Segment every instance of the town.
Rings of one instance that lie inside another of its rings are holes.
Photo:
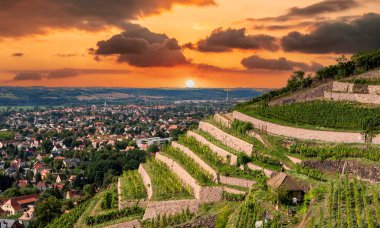
[[[161,146],[167,144],[173,139],[177,139],[179,134],[198,124],[199,120],[216,112],[224,112],[231,106],[222,102],[209,104],[188,102],[184,104],[173,104],[153,106],[123,105],[92,105],[70,108],[44,109],[40,110],[36,109],[21,111],[8,109],[1,112],[0,120],[0,216],[10,223],[28,225],[36,214],[43,220],[46,215],[35,213],[35,205],[37,201],[54,198],[63,209],[70,210],[79,202],[85,200],[99,190],[106,187],[111,183],[113,178],[121,174],[123,170],[133,169],[137,168],[140,162],[145,161],[146,153],[157,152]]]

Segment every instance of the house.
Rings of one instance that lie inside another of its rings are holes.
[[[156,145],[161,146],[159,145],[164,145],[169,142],[170,142],[172,138],[167,138],[154,137],[150,138],[138,139],[136,141],[137,146],[141,149],[142,148],[146,148],[152,145]]]
[[[37,200],[39,196],[38,194],[32,194],[30,195],[20,196],[9,199],[1,206],[2,210],[6,211],[8,215],[14,215],[20,213],[21,213],[27,210],[29,205],[34,205]]]
[[[43,164],[39,162],[37,162],[33,167],[33,171],[35,175],[42,170],[43,166]]]
[[[43,180],[47,179],[48,174],[50,174],[50,170],[48,169],[43,169],[40,174],[41,174],[41,179]]]
[[[27,226],[28,226],[31,219],[33,219],[34,215],[34,205],[30,205],[28,210],[24,212],[20,218],[19,217],[19,222],[24,225]]]
[[[36,185],[36,187],[37,187],[39,191],[45,191],[47,188],[46,182],[45,184],[43,181],[39,181]]]
[[[66,177],[64,175],[60,174],[58,176],[57,174],[56,183],[61,183],[66,180]]]
[[[65,168],[74,168],[79,166],[81,162],[81,160],[77,158],[73,158],[71,159],[67,159],[63,160],[63,164]]]
[[[28,180],[18,180],[17,182],[17,186],[20,188],[22,188],[27,187],[28,183]]]
[[[0,169],[4,169],[5,167],[5,161],[1,160],[0,163]]]
[[[55,188],[59,190],[61,190],[65,187],[65,183],[55,183],[53,186],[53,188]]]
[[[76,177],[76,175],[71,175],[69,178],[69,182],[72,183],[75,181]]]
[[[269,187],[273,190],[278,191],[278,190],[282,190],[291,195],[293,204],[294,203],[298,203],[302,202],[305,194],[308,190],[308,186],[304,183],[291,177],[287,174],[283,172],[279,172],[270,179],[269,179],[267,183]]]
[[[23,228],[23,224],[22,226],[17,220],[11,219],[0,219],[0,228]]]
[[[66,194],[65,198],[70,200],[71,199],[77,199],[81,197],[82,195],[82,193],[80,191],[70,190],[66,192]]]

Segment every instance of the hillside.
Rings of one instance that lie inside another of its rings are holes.
[[[217,114],[201,121],[198,127],[191,129],[170,144],[163,146],[159,152],[151,154],[147,162],[140,164],[138,170],[126,172],[106,190],[99,193],[95,196],[53,222],[52,227],[63,227],[70,217],[70,227],[231,227],[380,227],[380,107],[377,103],[378,89],[371,84],[360,81],[362,85],[367,85],[366,90],[358,90],[358,83],[329,78],[326,83],[311,82],[308,86],[295,86],[293,90],[272,92],[239,105],[230,113]],[[301,99],[300,93],[307,94],[308,90],[317,95],[316,99]],[[279,95],[282,100],[293,100],[282,104],[270,102],[277,100]],[[376,100],[366,100],[364,95],[375,96]],[[342,99],[348,97],[357,97],[355,101]],[[371,80],[373,83],[376,73],[372,72]],[[333,92],[343,96],[330,97]],[[355,77],[348,76],[344,79],[350,80]],[[295,93],[300,99],[293,99]]]

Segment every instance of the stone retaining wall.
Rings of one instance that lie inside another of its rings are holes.
[[[244,195],[246,194],[246,192],[232,188],[226,187],[223,188],[225,192],[233,194],[237,194]]]
[[[335,81],[334,80],[333,85],[332,91],[336,92],[349,93],[353,93],[354,84],[352,83],[348,83]]]
[[[223,189],[220,187],[214,187],[200,186],[192,176],[182,167],[176,162],[174,160],[160,154],[161,153],[156,153],[156,159],[163,162],[171,169],[173,173],[177,175],[184,185],[189,186],[193,191],[195,198],[202,202],[216,202],[221,200],[222,198],[222,193]]]
[[[222,157],[226,163],[227,163],[229,159],[230,165],[234,165],[233,166],[237,164],[237,156],[213,144],[206,139],[202,136],[192,131],[189,131],[187,132],[188,136],[195,138],[198,142],[199,142],[207,146],[216,154]]]
[[[195,213],[199,212],[198,211],[200,202],[197,200],[194,199],[190,200],[181,200],[159,201],[154,201],[156,202],[150,201],[148,204],[143,217],[143,220],[150,219],[155,217],[159,215],[173,215],[179,213],[180,213],[188,208],[189,208],[190,212]]]
[[[379,95],[380,95],[380,86],[378,85],[368,85],[368,90],[370,94]]]
[[[252,163],[247,163],[248,168],[252,170],[256,170],[263,171],[263,172],[266,176],[270,178],[274,173],[274,171],[267,169],[264,168],[256,165]]]
[[[337,101],[350,101],[364,103],[375,104],[380,105],[380,95],[370,94],[363,94],[345,93],[341,93],[331,92],[325,91],[324,96],[327,99]]]
[[[252,155],[253,145],[238,138],[233,136],[210,124],[205,122],[200,122],[199,125],[199,129],[210,134],[218,140],[225,144],[226,145],[236,150],[241,151],[245,153],[250,156]]]
[[[141,226],[138,220],[131,220],[133,221],[129,221],[113,225],[107,226],[104,228],[140,228]]]
[[[334,81],[332,90],[333,92],[348,93],[358,93],[356,92],[355,91],[355,85],[354,83],[350,83],[340,82]],[[363,85],[367,88],[368,86],[368,94],[376,95],[380,95],[380,86],[378,85]]]
[[[292,127],[284,126],[277,124],[264,121],[258,119],[239,112],[234,110],[233,115],[234,118],[242,121],[251,122],[255,128],[260,129],[266,129],[267,132],[272,134],[277,135],[305,140],[314,140],[330,142],[345,143],[364,143],[364,139],[361,133],[349,132],[342,132],[326,131],[312,130]],[[378,135],[373,142],[380,143],[380,138]]]
[[[219,179],[220,183],[228,185],[237,186],[248,188],[251,188],[256,182],[252,180],[245,179],[232,177],[222,176],[221,175]]]
[[[216,114],[215,113],[214,118],[217,122],[219,122],[225,126],[227,127],[231,127],[231,121],[226,117],[221,114]]]
[[[212,175],[214,183],[215,182],[217,182],[218,175],[217,172],[206,163],[193,152],[189,149],[186,147],[176,142],[172,142],[172,146],[180,150],[189,157],[193,159],[199,166],[207,172]]]
[[[152,198],[153,192],[151,180],[149,176],[144,167],[140,163],[138,170],[139,173],[141,177],[145,187],[147,191],[148,199],[149,201]]]

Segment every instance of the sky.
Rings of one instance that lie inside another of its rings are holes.
[[[0,0],[0,86],[100,87],[185,87],[191,79],[196,87],[229,88],[241,87],[248,88],[278,88],[284,86],[293,71],[301,70],[311,74],[323,66],[333,64],[336,58],[342,55],[349,56],[353,53],[380,47],[380,0],[297,0],[293,1],[275,0],[78,0]]]

